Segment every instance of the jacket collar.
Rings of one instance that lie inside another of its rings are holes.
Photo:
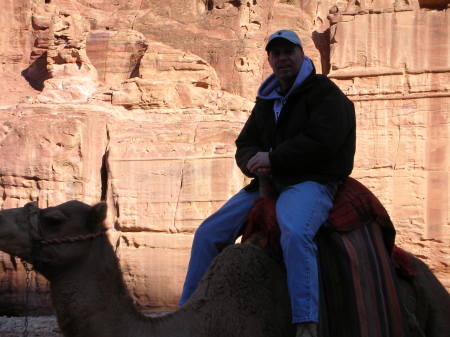
[[[286,94],[282,94],[279,80],[277,78],[274,74],[271,75],[263,82],[258,90],[257,98],[265,100],[272,100],[287,99],[292,93],[297,91],[299,87],[302,87],[303,83],[313,74],[315,74],[315,68],[313,62],[305,55],[303,63],[300,69],[292,86]]]

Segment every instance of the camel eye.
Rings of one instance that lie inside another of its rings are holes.
[[[54,209],[50,208],[41,212],[41,221],[46,224],[52,225],[53,226],[57,226],[61,224],[65,221],[67,220],[67,216],[63,213],[57,209]]]

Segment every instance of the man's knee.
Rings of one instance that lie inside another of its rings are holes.
[[[203,223],[197,228],[194,234],[194,241],[201,242],[207,241],[213,235],[212,232],[207,224]]]
[[[309,241],[313,240],[318,229],[327,219],[330,210],[332,206],[332,198],[327,192],[327,187],[323,185],[313,182],[305,182],[288,188],[280,197],[276,205],[276,214],[281,232],[285,235],[294,237],[298,240]]]

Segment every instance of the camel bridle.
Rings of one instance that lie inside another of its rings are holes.
[[[70,236],[64,236],[60,238],[47,239],[43,238],[42,232],[39,220],[39,209],[34,201],[25,205],[27,212],[28,227],[33,245],[33,247],[37,245],[41,246],[68,243],[72,243],[89,240],[105,235],[106,230],[102,230],[98,232],[89,234]]]
[[[39,209],[37,206],[36,202],[29,202],[24,207],[27,214],[27,227],[31,241],[32,247],[32,253],[30,258],[32,266],[36,266],[39,262],[36,258],[40,249],[44,246],[67,243],[72,243],[89,240],[105,235],[106,230],[103,230],[96,233],[72,236],[64,236],[60,238],[48,239],[44,239],[39,220]],[[22,261],[26,274],[25,304],[24,323],[23,337],[28,337],[28,305],[31,280],[30,275],[34,268],[29,266],[25,260]]]
[[[103,236],[106,232],[105,228],[95,233],[71,236],[65,236],[57,238],[45,239],[39,219],[40,210],[37,206],[36,202],[30,202],[25,205],[24,208],[26,212],[27,220],[27,226],[31,243],[31,255],[28,261],[34,266],[33,270],[42,265],[42,261],[39,261],[40,252],[44,247],[54,245],[69,243],[73,243],[90,240]]]

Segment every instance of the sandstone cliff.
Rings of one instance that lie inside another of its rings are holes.
[[[218,0],[158,1],[154,0],[3,0],[0,24],[0,68],[3,84],[0,89],[0,207],[9,209],[37,199],[42,208],[75,198],[92,204],[104,197],[109,205],[109,235],[120,257],[126,280],[138,303],[144,307],[170,307],[176,304],[186,269],[193,233],[201,221],[244,185],[245,179],[234,164],[234,140],[250,112],[258,85],[269,72],[264,49],[265,38],[275,29],[292,28],[300,34],[307,54],[312,58],[318,71],[327,74],[346,92],[356,105],[358,122],[358,145],[354,177],[366,184],[383,202],[397,226],[397,244],[415,253],[430,265],[442,282],[450,289],[449,122],[450,94],[450,17],[447,0],[382,0],[378,1],[330,0],[323,1],[275,0],[230,1]],[[21,265],[15,272],[8,256],[0,255],[0,313],[18,313],[22,310],[25,276]],[[42,312],[48,305],[46,281],[32,274],[31,308]]]

